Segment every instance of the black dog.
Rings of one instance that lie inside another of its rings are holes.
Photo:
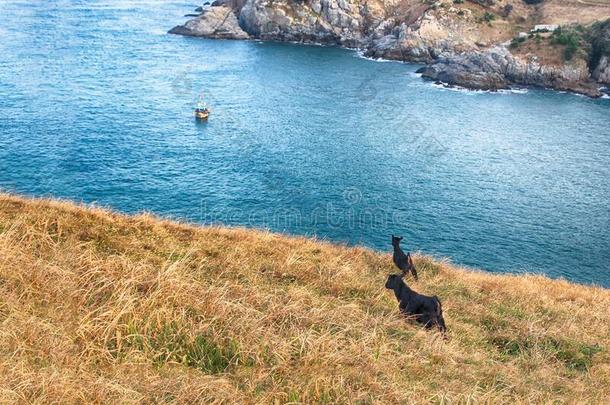
[[[441,303],[437,296],[432,297],[419,294],[408,287],[403,281],[401,275],[393,274],[388,276],[385,287],[394,291],[396,297],[399,302],[399,309],[402,314],[409,317],[413,317],[419,323],[423,325],[428,329],[436,326],[443,335],[446,331],[446,327],[442,313],[442,308]]]
[[[410,271],[416,281],[418,280],[417,272],[409,253],[405,255],[405,254],[400,247],[400,241],[404,238],[392,236],[393,256],[393,260],[395,264],[403,273],[403,275]]]

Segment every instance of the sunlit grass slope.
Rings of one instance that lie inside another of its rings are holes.
[[[394,296],[383,287],[387,274],[394,271],[390,256],[368,250],[250,230],[190,226],[143,215],[131,217],[68,203],[0,195],[0,403],[363,403],[396,403],[531,402],[604,403],[610,396],[610,290],[572,284],[536,276],[500,276],[460,269],[422,256],[416,256],[420,281],[412,284],[413,289],[441,297],[449,332],[446,340],[400,318]]]

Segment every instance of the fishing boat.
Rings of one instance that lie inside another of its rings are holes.
[[[194,112],[196,119],[201,120],[207,120],[209,116],[210,112],[210,111],[205,102],[201,100],[198,103],[196,108]]]

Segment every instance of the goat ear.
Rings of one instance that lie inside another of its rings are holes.
[[[399,237],[399,240],[402,241],[403,239],[403,237]]]

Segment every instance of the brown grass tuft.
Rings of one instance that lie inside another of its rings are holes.
[[[443,301],[450,339],[446,340],[400,318],[394,298],[383,286],[387,274],[395,271],[389,255],[259,231],[182,225],[145,215],[128,217],[105,210],[49,200],[28,200],[2,194],[0,204],[0,403],[362,403],[529,403],[533,402],[602,403],[610,397],[610,291],[537,276],[503,276],[465,270],[420,255],[415,257],[421,280],[412,286],[423,293],[438,295]]]

